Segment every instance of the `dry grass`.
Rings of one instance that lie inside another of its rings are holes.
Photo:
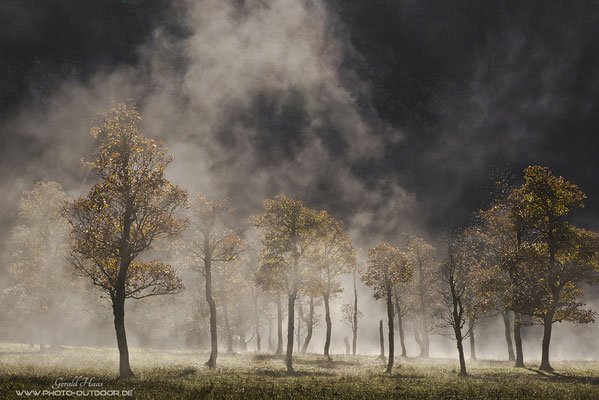
[[[529,369],[513,369],[511,363],[503,361],[477,361],[468,363],[470,376],[463,378],[456,375],[457,361],[445,359],[438,360],[398,359],[392,375],[385,375],[383,363],[374,356],[335,356],[333,362],[327,362],[322,356],[308,355],[297,357],[295,363],[297,373],[291,377],[286,374],[282,358],[263,353],[251,353],[219,356],[219,369],[208,371],[203,364],[209,354],[199,351],[146,350],[131,349],[131,364],[137,378],[125,381],[117,380],[118,352],[112,348],[63,348],[41,354],[26,345],[0,344],[0,398],[18,398],[14,390],[29,389],[49,390],[57,378],[68,381],[77,376],[88,376],[103,384],[103,389],[134,390],[134,399],[259,399],[268,398],[287,399],[332,398],[365,399],[405,398],[436,399],[599,399],[599,362],[555,362],[556,374],[541,374],[531,365]]]

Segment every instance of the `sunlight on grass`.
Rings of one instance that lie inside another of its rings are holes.
[[[333,361],[329,362],[319,355],[302,355],[295,359],[296,374],[292,376],[286,374],[282,357],[266,353],[224,354],[219,356],[217,370],[210,371],[203,364],[209,355],[204,351],[131,349],[131,364],[137,378],[124,381],[118,381],[118,351],[112,348],[62,348],[40,353],[27,345],[1,344],[0,349],[0,398],[16,398],[15,389],[49,389],[57,378],[70,379],[76,376],[92,376],[110,389],[134,389],[136,399],[202,398],[213,399],[249,399],[276,398],[280,399],[335,398],[363,399],[408,398],[434,399],[442,398],[497,399],[584,399],[599,398],[599,362],[555,362],[556,374],[541,374],[530,365],[528,369],[515,369],[508,361],[472,361],[468,363],[470,376],[464,378],[457,376],[457,360],[443,359],[427,360],[398,358],[392,375],[385,375],[382,361],[373,356],[349,356],[335,355]]]

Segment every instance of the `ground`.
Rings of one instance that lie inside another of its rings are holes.
[[[64,347],[40,353],[28,345],[0,344],[0,399],[20,398],[17,391],[26,390],[91,390],[85,398],[93,398],[93,394],[102,391],[120,391],[137,399],[322,399],[338,398],[347,399],[399,399],[403,398],[436,399],[599,399],[599,362],[566,361],[554,362],[555,374],[540,373],[534,364],[527,365],[528,369],[514,369],[509,361],[468,361],[470,377],[457,376],[457,361],[446,359],[425,360],[398,358],[392,374],[385,374],[382,361],[373,356],[349,356],[335,355],[333,362],[328,362],[320,355],[306,355],[295,358],[296,375],[286,375],[283,359],[266,353],[250,353],[219,356],[217,370],[211,371],[202,365],[209,355],[201,351],[131,349],[131,366],[137,377],[126,381],[118,381],[118,352],[112,348],[86,348]],[[74,382],[80,386],[52,389],[53,384]],[[101,387],[85,385],[84,378],[93,378],[92,383],[102,383]],[[48,398],[58,398],[55,392]]]

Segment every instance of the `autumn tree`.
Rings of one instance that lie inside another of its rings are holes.
[[[275,353],[277,355],[283,354],[283,323],[284,313],[281,298],[285,293],[287,285],[287,279],[285,266],[281,265],[283,262],[280,258],[273,258],[262,252],[260,262],[260,267],[254,274],[254,279],[256,286],[260,288],[271,300],[274,304],[276,308],[277,322],[277,343]]]
[[[113,306],[114,322],[120,357],[119,368],[121,379],[133,376],[130,366],[124,319],[124,307],[126,298],[140,299],[144,297],[174,293],[182,289],[182,283],[172,268],[156,259],[148,261],[140,259],[140,255],[151,249],[155,241],[162,237],[174,237],[186,228],[186,220],[178,217],[177,212],[187,206],[187,193],[171,183],[165,177],[164,170],[172,160],[163,144],[142,135],[140,131],[141,116],[132,102],[113,105],[101,121],[91,129],[91,134],[98,142],[93,161],[83,163],[99,181],[90,191],[87,197],[78,199],[69,210],[67,216],[72,228],[73,246],[71,260],[78,271],[91,279],[93,283],[108,293]]]
[[[262,237],[263,249],[261,253],[261,269],[277,268],[284,277],[283,282],[287,284],[288,313],[287,348],[285,361],[288,373],[294,373],[292,361],[294,338],[295,310],[295,301],[301,286],[307,274],[307,262],[308,249],[318,237],[319,221],[318,213],[308,208],[299,200],[289,198],[284,195],[279,195],[272,199],[264,200],[264,212],[254,219],[255,226],[262,231]]]
[[[195,232],[189,250],[194,258],[205,281],[205,299],[208,304],[210,313],[210,330],[211,352],[206,365],[211,369],[215,368],[218,354],[217,311],[213,293],[213,263],[228,263],[236,259],[247,246],[239,236],[244,227],[238,227],[233,224],[231,215],[233,211],[230,207],[228,199],[220,200],[209,200],[204,196],[199,195],[195,198],[191,206],[192,222]]]
[[[577,186],[560,177],[555,177],[547,167],[531,166],[524,170],[524,184],[512,192],[509,198],[513,205],[513,213],[522,226],[522,233],[527,241],[526,248],[528,255],[528,273],[535,278],[538,291],[542,293],[536,308],[530,315],[544,326],[540,370],[552,371],[549,361],[549,348],[553,323],[567,321],[578,323],[588,323],[594,321],[596,313],[584,308],[584,304],[578,300],[584,292],[579,283],[596,284],[599,270],[597,255],[599,242],[598,235],[590,231],[578,228],[568,223],[566,218],[570,212],[584,206],[583,202],[586,196]]]
[[[330,313],[330,300],[331,296],[335,296],[343,290],[337,277],[342,274],[351,272],[356,263],[356,258],[351,239],[344,231],[344,227],[342,222],[338,221],[323,210],[319,215],[319,229],[321,233],[318,240],[314,244],[311,249],[309,258],[315,267],[320,279],[322,283],[322,293],[325,311],[326,332],[324,350],[324,355],[330,362],[331,358],[329,352],[332,332],[332,323]]]
[[[430,349],[429,336],[433,332],[435,325],[434,315],[440,303],[438,291],[438,277],[436,273],[438,265],[435,250],[432,245],[421,238],[414,236],[409,236],[404,239],[401,247],[405,252],[413,269],[412,279],[406,283],[405,294],[406,311],[414,317],[415,322],[414,331],[416,341],[420,348],[420,353],[418,357],[429,358],[430,354]]]
[[[362,275],[362,281],[368,286],[374,289],[374,297],[377,299],[384,298],[387,305],[389,354],[386,372],[391,373],[394,360],[394,318],[393,287],[400,282],[406,282],[411,278],[412,270],[404,253],[387,243],[382,243],[377,246],[369,250],[369,258],[367,270]]]
[[[36,332],[41,352],[45,349],[45,344],[56,344],[58,334],[54,331],[67,307],[65,293],[72,283],[63,259],[68,247],[69,224],[61,215],[69,200],[57,182],[36,182],[34,189],[25,191],[19,203],[18,223],[11,231],[10,244],[12,261],[8,270],[11,284],[5,293],[14,303],[19,316],[20,325],[30,327],[32,332]],[[37,326],[33,326],[35,321]]]
[[[506,197],[491,203],[487,209],[479,212],[478,221],[482,235],[486,257],[481,290],[492,297],[497,310],[501,313],[504,324],[504,333],[508,349],[508,358],[516,363],[515,367],[524,367],[521,331],[525,315],[530,314],[537,304],[538,290],[535,289],[535,277],[530,275],[525,262],[526,250],[521,229],[512,212],[512,206]],[[514,312],[514,319],[510,328],[509,310]],[[512,348],[511,329],[514,334],[515,355]]]

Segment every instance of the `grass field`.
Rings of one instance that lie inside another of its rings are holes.
[[[554,362],[555,374],[542,374],[531,365],[526,369],[513,369],[512,363],[504,361],[468,361],[469,377],[458,377],[456,371],[458,361],[445,359],[427,360],[398,358],[392,375],[384,374],[383,362],[372,356],[334,356],[334,362],[327,362],[322,356],[312,355],[299,356],[294,360],[297,372],[293,377],[286,374],[282,358],[263,353],[251,353],[219,356],[219,369],[210,372],[202,365],[209,354],[200,351],[131,350],[131,364],[137,378],[124,381],[117,380],[118,352],[111,348],[66,348],[40,353],[26,345],[0,344],[0,399],[26,398],[17,394],[17,390],[51,390],[57,382],[71,382],[79,376],[80,383],[86,376],[103,385],[99,387],[58,388],[64,390],[121,390],[137,399],[347,399],[398,399],[405,398],[430,399],[599,399],[599,362]]]

